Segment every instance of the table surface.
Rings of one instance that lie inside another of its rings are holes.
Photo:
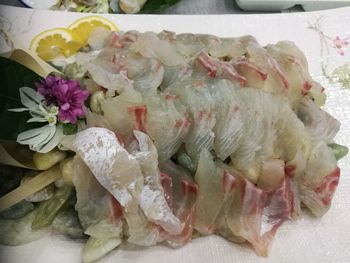
[[[234,0],[183,0],[179,2],[179,3],[172,7],[167,9],[164,13],[167,14],[222,14],[249,13],[255,13],[257,12],[247,12],[240,9]],[[18,0],[0,0],[0,4],[13,6],[24,7],[24,5]],[[284,12],[298,12],[303,11],[299,5],[294,7],[283,11]],[[259,13],[263,12],[258,12]]]

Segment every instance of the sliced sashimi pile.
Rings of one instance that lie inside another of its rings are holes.
[[[302,204],[317,216],[321,216],[329,209],[340,175],[336,157],[331,147],[341,124],[320,108],[325,100],[324,89],[310,77],[306,57],[293,43],[285,41],[263,47],[251,36],[236,38],[221,38],[209,35],[179,34],[166,31],[157,34],[149,32],[141,33],[135,31],[103,34],[98,30],[91,37],[96,46],[79,53],[75,62],[65,69],[79,69],[80,80],[92,94],[87,115],[87,127],[66,141],[63,145],[76,152],[74,182],[77,195],[76,209],[85,232],[90,238],[88,243],[99,242],[106,245],[105,251],[110,251],[124,240],[135,245],[146,246],[164,243],[174,247],[183,246],[195,236],[217,234],[236,243],[249,242],[259,256],[267,256],[273,239],[278,229],[285,221],[298,218]],[[92,259],[99,255],[86,253],[85,258]]]

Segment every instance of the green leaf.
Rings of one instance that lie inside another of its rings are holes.
[[[66,205],[70,198],[73,192],[73,187],[69,186],[66,187],[58,188],[55,193],[53,197],[52,197],[48,200],[41,202],[36,215],[32,223],[32,228],[33,230],[37,230],[48,226],[52,223],[56,216],[60,211],[66,207]]]
[[[68,135],[75,134],[77,131],[77,125],[70,123],[64,123],[63,126],[63,131],[64,135]]]
[[[345,146],[334,143],[332,144],[327,145],[333,150],[335,157],[337,161],[344,157],[348,152],[348,148]]]
[[[148,0],[143,7],[140,12],[141,13],[147,14],[148,13],[158,13],[163,11],[169,7],[179,2],[181,0]]]
[[[23,108],[20,98],[19,88],[26,86],[35,89],[35,83],[41,80],[40,76],[31,70],[20,64],[12,60],[6,58],[0,57],[0,75],[1,79],[0,92],[0,139],[7,140],[16,140],[18,134],[24,131],[42,126],[44,124],[32,123],[27,123],[27,121],[30,117],[29,112],[11,112],[7,109],[19,108]]]
[[[83,252],[83,261],[84,263],[88,263],[93,262],[101,258],[110,252],[121,244],[121,239],[117,237],[115,238],[108,238],[100,239],[92,237],[90,237],[86,243]]]
[[[52,224],[52,227],[55,233],[56,233],[68,236],[68,237],[73,238],[81,239],[86,237],[80,223],[76,210],[72,207],[66,210],[59,212]]]

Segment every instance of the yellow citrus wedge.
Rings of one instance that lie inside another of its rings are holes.
[[[98,27],[102,27],[108,30],[113,31],[118,31],[118,29],[116,25],[112,22],[107,19],[104,18],[99,16],[88,16],[79,19],[72,23],[68,28],[78,35],[82,40],[85,44],[86,44],[90,35],[94,29]]]
[[[45,61],[49,61],[63,55],[63,56],[68,57],[76,53],[84,44],[82,40],[80,39],[78,35],[70,30],[63,28],[54,28],[56,29],[47,30],[40,33],[33,38],[30,44],[30,49],[36,53],[40,57]]]

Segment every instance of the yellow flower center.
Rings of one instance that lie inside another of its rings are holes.
[[[57,124],[56,123],[56,117],[55,116],[51,116],[47,118],[48,123],[51,125]]]

